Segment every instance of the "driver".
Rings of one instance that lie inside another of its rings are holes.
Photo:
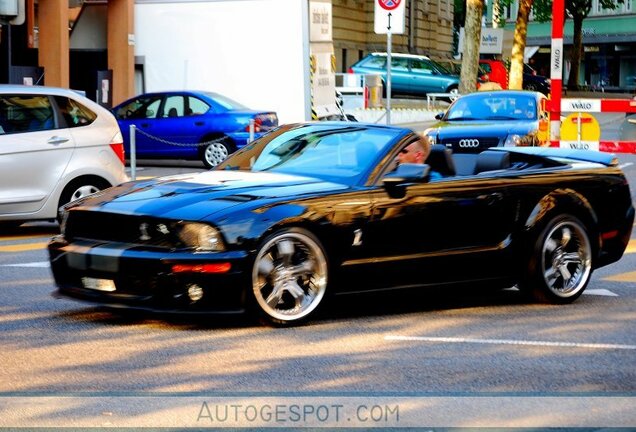
[[[424,164],[431,150],[430,138],[421,134],[419,140],[411,143],[405,147],[398,153],[397,158],[398,164],[410,163],[419,164]],[[431,170],[429,174],[429,180],[434,180],[442,178],[441,174],[435,171]]]

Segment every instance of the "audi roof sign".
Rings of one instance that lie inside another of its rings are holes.
[[[390,32],[392,34],[403,34],[405,25],[405,4],[407,0],[375,0],[375,14],[374,29],[376,34],[386,34]]]

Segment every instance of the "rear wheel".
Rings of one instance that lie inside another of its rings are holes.
[[[533,83],[529,83],[525,85],[525,90],[530,91],[538,91],[538,90],[537,86]]]
[[[536,239],[524,279],[520,285],[523,290],[531,295],[535,300],[546,303],[564,304],[572,302],[580,296],[586,287],[591,277],[592,271],[592,246],[585,225],[573,215],[558,215],[551,219]]]
[[[226,136],[217,137],[208,137],[204,138],[203,143],[206,143],[202,146],[201,157],[202,161],[207,168],[213,168],[222,162],[232,153],[234,149],[230,139]]]
[[[448,94],[449,92],[451,96],[448,98],[448,102],[454,102],[460,96],[459,92],[458,87],[455,86],[450,88],[447,91]]]
[[[307,230],[295,228],[278,231],[266,239],[258,250],[252,272],[252,296],[254,304],[265,319],[274,324],[283,325],[296,324],[303,321],[319,307],[326,292],[328,276],[328,269],[325,251],[317,238]]]

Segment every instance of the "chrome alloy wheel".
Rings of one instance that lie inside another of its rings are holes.
[[[78,199],[82,198],[97,192],[101,189],[97,187],[92,185],[83,185],[75,190],[71,195],[70,202],[74,201]]]
[[[570,220],[563,220],[556,224],[548,233],[543,244],[541,260],[544,281],[549,291],[558,297],[567,298],[577,295],[586,285],[591,273],[592,262],[590,241],[583,227],[577,222]]]
[[[261,310],[273,321],[284,323],[296,321],[306,317],[317,308],[325,294],[327,283],[327,262],[322,248],[311,234],[298,230],[291,230],[278,232],[264,244],[257,254],[252,273],[252,285],[254,297]]]
[[[227,158],[229,154],[228,149],[224,144],[220,142],[216,142],[209,145],[205,148],[204,155],[205,160],[210,167],[214,167],[221,163]]]

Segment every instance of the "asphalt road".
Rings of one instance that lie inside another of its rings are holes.
[[[575,304],[564,306],[527,304],[515,290],[487,293],[440,290],[336,298],[318,319],[303,327],[275,328],[260,325],[247,317],[199,319],[133,314],[117,314],[77,302],[52,299],[53,284],[44,247],[47,239],[58,230],[54,223],[28,224],[0,238],[0,427],[123,426],[209,427],[214,426],[391,426],[464,427],[468,426],[511,427],[636,427],[636,231],[627,254],[619,262],[595,272],[585,294]],[[138,172],[144,176],[197,170],[196,163],[179,163],[175,166],[146,166]],[[636,186],[636,154],[619,157],[631,184]]]

